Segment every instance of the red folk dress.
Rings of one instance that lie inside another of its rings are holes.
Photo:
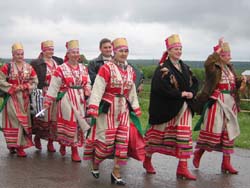
[[[221,79],[214,91],[211,97],[212,98],[216,99],[216,101],[211,107],[206,110],[203,123],[197,142],[196,148],[204,149],[208,151],[220,151],[224,153],[230,154],[234,152],[233,148],[234,146],[234,139],[240,134],[240,130],[237,118],[238,111],[235,99],[232,94],[236,87],[235,76],[226,65],[222,70]]]
[[[38,82],[37,76],[33,68],[29,64],[24,62],[23,66],[21,70],[19,70],[15,62],[10,62],[10,65],[6,64],[1,68],[0,73],[0,87],[3,91],[7,92],[10,96],[3,110],[2,115],[2,125],[4,136],[6,140],[7,146],[9,148],[19,148],[17,147],[27,148],[32,146],[32,133],[31,129],[30,108],[30,100],[29,96],[31,92],[36,86]],[[21,85],[24,89],[20,91],[15,92],[17,85]],[[8,75],[8,66],[10,66],[10,71]],[[6,79],[8,76],[8,82]]]
[[[51,105],[57,98],[58,92],[64,96],[58,101],[57,106],[57,139],[60,144],[66,146],[79,146],[79,147],[83,145],[83,135],[85,131],[89,129],[89,126],[85,120],[85,111],[86,105],[85,92],[87,89],[90,93],[91,86],[87,68],[83,65],[79,64],[77,68],[73,68],[69,63],[65,62],[57,68],[53,76],[52,77],[50,85],[47,92],[45,100],[45,104]]]
[[[57,117],[57,103],[55,102],[51,104],[51,105],[47,111],[45,111],[44,117],[34,117],[33,120],[33,131],[39,138],[56,140],[57,134],[56,126],[57,122],[56,115]],[[47,67],[47,70],[45,78],[45,87],[43,87],[42,92],[43,97],[45,97],[48,90],[48,87],[51,81],[52,76],[58,66],[56,62],[53,59],[53,66],[52,66],[45,62]]]
[[[134,82],[135,76],[133,69],[130,65],[126,65],[125,69],[119,67],[116,63],[108,62],[101,67],[95,80],[91,95],[89,102],[89,107],[88,114],[93,115],[98,115],[96,121],[92,127],[90,134],[87,139],[84,151],[84,160],[93,160],[94,163],[99,164],[105,159],[114,154],[117,158],[117,163],[122,165],[126,164],[129,135],[129,104],[136,115],[140,115],[141,113],[139,105]],[[97,111],[101,111],[99,116]]]

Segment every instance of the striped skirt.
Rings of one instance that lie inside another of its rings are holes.
[[[204,149],[208,151],[219,151],[228,154],[230,154],[234,152],[234,140],[230,140],[228,134],[227,125],[228,121],[221,106],[216,101],[211,107],[206,110],[204,118],[204,124],[202,125],[200,133],[197,142],[196,148],[199,149]],[[228,106],[229,106],[232,111],[236,116],[237,114],[237,110],[234,98],[229,94],[225,94],[221,93],[219,97],[220,100]],[[239,126],[237,125],[231,125],[234,126]]]
[[[152,154],[156,152],[167,155],[176,156],[174,157],[185,159],[191,157],[192,153],[192,116],[191,112],[186,103],[184,104],[177,116],[165,123],[154,125],[148,130],[145,137],[146,145],[146,151],[148,154]]]
[[[96,122],[91,129],[90,135],[88,137],[85,144],[84,155],[84,160],[93,160],[94,164],[99,164],[105,159],[110,157],[114,155],[117,159],[117,163],[120,165],[125,165],[127,161],[128,156],[127,155],[128,150],[129,130],[129,111],[124,99],[123,105],[118,101],[122,99],[115,98],[115,102],[111,104],[108,113],[101,113],[96,120]],[[120,109],[124,109],[121,111]]]

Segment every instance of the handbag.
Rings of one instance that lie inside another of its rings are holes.
[[[145,151],[145,142],[143,137],[139,132],[133,123],[130,123],[129,139],[128,146],[128,156],[140,161],[144,161],[146,152]]]
[[[31,95],[31,113],[34,115],[41,111],[43,108],[43,94],[42,96],[43,92],[42,89],[41,89],[36,88],[32,90]],[[44,113],[39,116],[40,117],[44,117]]]

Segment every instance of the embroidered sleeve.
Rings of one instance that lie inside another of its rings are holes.
[[[84,92],[85,96],[88,96],[86,97],[90,96],[91,92],[91,83],[90,76],[88,72],[88,70],[83,64],[84,71],[83,71],[85,75],[84,75],[86,78],[86,80],[83,87],[84,87]]]
[[[6,79],[8,75],[8,64],[6,64],[2,66],[0,70],[0,89],[4,91],[5,92],[9,92],[7,93],[12,94],[15,90],[15,86],[9,83]]]
[[[46,103],[50,105],[56,98],[62,84],[62,77],[60,77],[60,74],[56,74],[56,72],[52,77],[48,90],[45,97],[45,102],[43,103],[47,104]],[[60,72],[59,68],[58,67],[57,72]]]
[[[38,80],[37,75],[34,69],[30,66],[30,79],[29,83],[23,84],[23,87],[24,89],[28,89],[30,93],[31,93],[31,92],[35,87],[36,89],[37,83],[38,85]]]
[[[98,115],[98,109],[99,107],[95,105],[90,105],[88,106],[87,115],[94,117],[97,117]]]
[[[133,84],[132,88],[129,93],[128,100],[133,110],[137,116],[140,116],[141,114],[141,110],[139,104],[137,95],[136,90],[135,84]]]
[[[106,83],[108,83],[110,79],[110,70],[108,66],[109,65],[104,64],[100,69],[98,73],[98,75],[104,79]]]
[[[63,75],[62,70],[60,67],[56,67],[58,68],[56,69],[53,76],[57,77],[61,77],[62,79]]]
[[[89,108],[93,107],[91,106],[95,106],[99,107],[99,104],[105,91],[106,87],[107,83],[106,85],[106,80],[98,74],[95,80],[91,94],[89,101]]]

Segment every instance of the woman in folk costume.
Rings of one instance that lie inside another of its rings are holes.
[[[79,162],[81,161],[78,152],[78,147],[82,147],[83,143],[83,135],[85,130],[89,129],[89,125],[86,123],[85,118],[86,98],[90,95],[91,90],[90,81],[87,69],[83,64],[79,64],[78,62],[80,54],[79,53],[79,44],[77,40],[72,40],[66,43],[67,53],[63,64],[58,67],[57,68],[53,75],[45,98],[44,107],[46,109],[50,106],[57,100],[59,100],[57,103],[57,139],[60,144],[60,152],[63,157],[66,153],[66,146],[71,146],[72,154],[72,161]]]
[[[111,182],[120,185],[125,185],[125,181],[121,178],[120,171],[120,165],[125,165],[127,161],[129,126],[129,112],[131,108],[138,117],[141,113],[139,105],[134,82],[135,78],[135,74],[132,67],[127,63],[127,59],[129,51],[127,42],[125,38],[117,38],[112,42],[114,54],[114,59],[101,66],[94,83],[92,93],[89,102],[88,114],[95,118],[95,123],[92,128],[87,140],[84,152],[84,159],[88,160],[92,160],[92,174],[95,178],[99,178],[99,165],[101,162],[114,154],[114,166],[111,175]]]
[[[195,127],[196,130],[201,129],[194,154],[193,164],[197,168],[199,168],[200,160],[205,150],[206,151],[219,151],[223,153],[223,158],[221,168],[222,172],[233,174],[237,174],[239,172],[231,166],[230,155],[234,152],[233,147],[235,138],[240,134],[239,125],[237,119],[237,114],[239,110],[239,104],[238,89],[241,83],[241,79],[238,79],[230,62],[231,58],[231,54],[229,44],[220,39],[218,44],[214,49],[215,52],[206,59],[205,64],[205,70],[206,76],[204,86],[201,92],[197,97],[197,101],[207,101],[207,103],[204,107],[201,117],[200,126],[203,121],[202,127]],[[244,79],[242,83],[246,81]]]
[[[49,40],[41,43],[41,48],[42,52],[40,53],[39,58],[31,62],[32,67],[33,67],[37,74],[39,82],[37,88],[42,91],[42,96],[45,96],[47,92],[49,84],[50,84],[51,78],[55,71],[58,66],[59,65],[63,63],[63,59],[56,58],[52,55],[54,55],[54,46],[53,41]],[[35,147],[38,149],[42,149],[40,138],[42,138],[48,140],[47,148],[49,152],[55,152],[55,149],[53,145],[53,142],[56,138],[56,126],[57,104],[58,103],[54,102],[45,113],[44,116],[40,117],[33,117],[33,133],[35,133],[35,139],[34,137]],[[35,104],[38,105],[40,104]]]
[[[176,174],[178,178],[193,180],[196,180],[196,177],[190,173],[187,167],[187,159],[191,157],[192,153],[192,113],[191,105],[198,89],[198,81],[192,74],[190,69],[180,58],[182,54],[182,45],[178,35],[174,34],[169,37],[165,40],[167,49],[162,58],[159,65],[156,69],[152,80],[151,87],[149,114],[149,123],[151,126],[145,135],[146,147],[146,156],[143,165],[147,172],[152,174],[156,173],[152,165],[151,160],[152,154],[156,152],[167,155],[175,156],[179,161]]]
[[[6,140],[7,146],[11,153],[16,153],[20,157],[27,157],[24,149],[32,146],[32,135],[31,128],[30,109],[30,105],[29,96],[32,90],[36,87],[38,80],[35,72],[29,64],[24,61],[24,52],[22,44],[18,43],[14,43],[12,47],[12,54],[13,58],[11,62],[3,66],[0,71],[0,88],[7,93],[6,97],[4,99],[6,103],[3,109],[2,120],[3,132]]]

